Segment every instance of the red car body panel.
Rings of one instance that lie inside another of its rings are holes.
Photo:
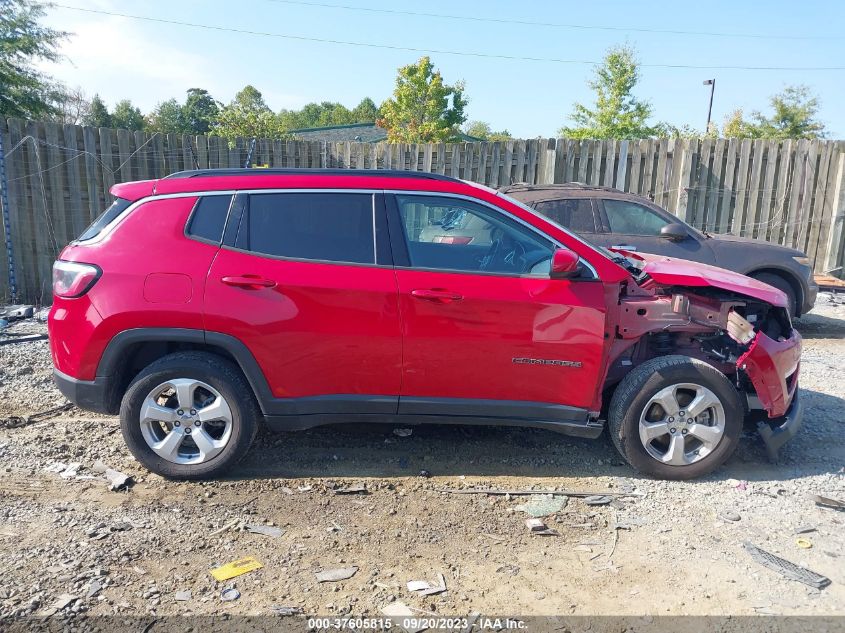
[[[221,249],[209,271],[205,295],[205,328],[209,331],[233,335],[247,345],[260,365],[275,397],[288,398],[341,394],[398,395],[402,368],[402,348],[396,280],[392,269],[370,266],[355,266],[285,260],[225,249]],[[222,282],[223,277],[249,275],[275,282],[273,287],[235,287]]]
[[[792,402],[797,388],[800,365],[801,335],[793,331],[792,338],[777,342],[759,331],[746,353],[738,359],[737,366],[745,371],[752,382],[759,398],[770,418],[776,418],[784,415]]]
[[[656,283],[667,286],[704,287],[708,286],[733,292],[758,299],[779,307],[786,307],[788,300],[783,292],[769,285],[747,276],[714,266],[673,258],[619,250],[626,255],[646,262],[644,270]]]
[[[402,396],[408,396],[551,402],[586,408],[591,407],[603,364],[602,350],[605,326],[605,305],[602,284],[535,278],[474,275],[398,269],[396,273],[399,290],[404,348]],[[456,300],[414,296],[419,290],[433,290]],[[555,363],[557,371],[552,372],[538,360]]]

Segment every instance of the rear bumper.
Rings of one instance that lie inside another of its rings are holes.
[[[79,408],[100,413],[111,414],[116,413],[110,377],[98,377],[91,381],[80,380],[67,375],[54,368],[53,373],[53,378],[58,388],[65,397]]]
[[[788,441],[795,436],[802,425],[803,419],[804,406],[796,391],[788,410],[782,417],[765,421],[758,422],[757,428],[764,442],[768,457],[772,461],[777,461],[779,449]]]

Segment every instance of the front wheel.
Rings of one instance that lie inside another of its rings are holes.
[[[218,476],[237,462],[246,454],[256,434],[261,413],[248,384],[239,369],[224,358],[201,352],[182,352],[166,356],[152,363],[135,378],[123,398],[120,413],[122,434],[129,449],[138,461],[152,472],[174,479],[202,479]]]
[[[688,357],[675,355],[652,359],[642,364],[625,377],[616,389],[609,408],[608,431],[615,446],[629,464],[638,470],[662,479],[683,480],[701,476],[714,470],[728,459],[736,447],[742,430],[744,410],[736,389],[723,373],[702,361]]]

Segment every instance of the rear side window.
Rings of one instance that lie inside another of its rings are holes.
[[[591,199],[558,199],[538,202],[535,207],[536,211],[548,217],[555,222],[575,232],[595,233],[597,232]]]
[[[364,264],[375,264],[373,196],[370,194],[342,193],[283,193],[279,194],[255,194],[250,196],[249,208],[238,233],[237,246],[260,254],[298,259]]]
[[[211,241],[218,244],[221,242],[232,197],[227,195],[217,195],[200,197],[191,216],[187,230],[187,234],[194,237]]]
[[[117,197],[112,204],[103,212],[97,218],[77,239],[83,241],[92,239],[99,235],[102,231],[124,211],[131,205],[131,201]]]

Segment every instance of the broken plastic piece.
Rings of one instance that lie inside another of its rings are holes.
[[[220,582],[236,577],[263,567],[264,566],[253,557],[246,557],[228,563],[212,570],[210,572],[214,579]]]
[[[743,546],[754,560],[760,564],[779,573],[786,578],[800,582],[807,585],[819,589],[823,589],[832,583],[830,579],[763,550],[749,542],[745,542]]]
[[[113,469],[107,469],[104,474],[106,478],[110,483],[110,490],[115,491],[128,487],[132,480],[130,476]]]
[[[239,591],[235,588],[230,588],[222,590],[220,597],[222,601],[234,601],[238,599],[241,595]]]

